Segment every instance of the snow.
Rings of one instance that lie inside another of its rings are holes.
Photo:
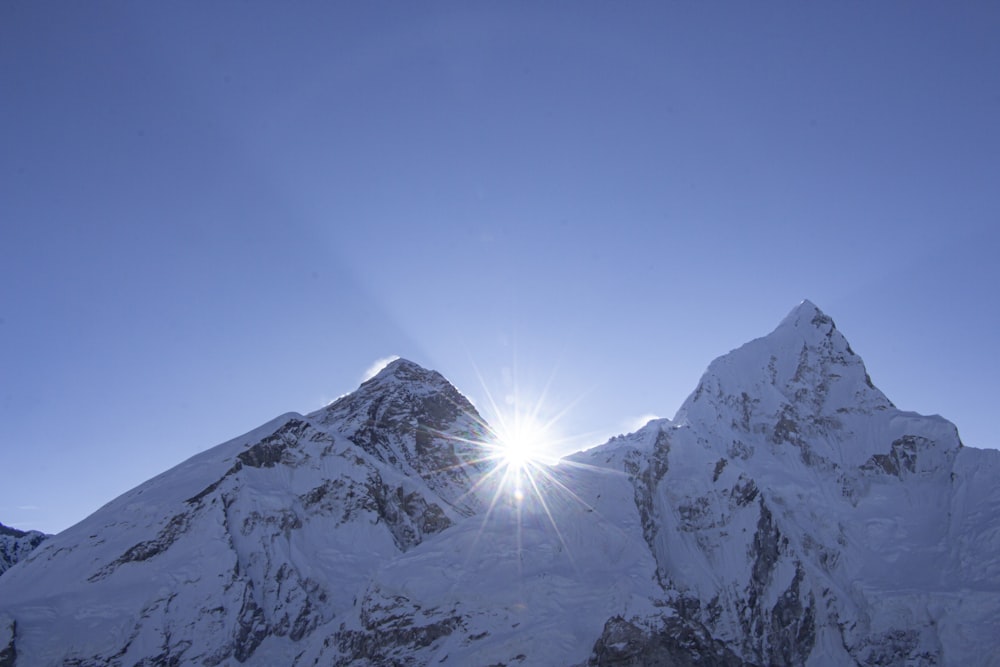
[[[407,659],[416,664],[585,664],[611,618],[620,618],[669,643],[677,627],[698,628],[741,659],[760,664],[1000,664],[995,620],[1000,613],[1000,453],[963,447],[951,422],[899,410],[871,383],[863,363],[825,313],[804,301],[770,333],[715,360],[673,420],[654,419],[635,432],[536,471],[518,500],[481,461],[492,431],[444,377],[399,358],[354,392],[309,415],[290,413],[191,459],[126,493],[77,525],[48,540],[0,579],[0,651],[15,645],[20,665],[57,665],[74,659],[126,664],[175,658],[190,664],[384,665]],[[641,651],[635,638],[607,636],[608,647],[617,652]]]

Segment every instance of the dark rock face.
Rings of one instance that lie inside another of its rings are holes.
[[[875,454],[863,465],[861,469],[868,472],[879,472],[897,477],[901,479],[908,474],[915,474],[918,470],[918,458],[920,451],[929,449],[934,445],[925,438],[913,435],[907,435],[893,441],[888,454]]]
[[[315,415],[321,424],[338,424],[349,439],[377,459],[409,474],[414,472],[461,513],[467,515],[477,510],[466,493],[472,480],[486,470],[482,445],[494,438],[488,427],[470,402],[439,374],[400,358],[390,364],[374,378],[365,383],[354,393],[340,399]]]
[[[418,663],[409,655],[414,651],[431,646],[436,641],[451,634],[461,623],[460,617],[453,617],[423,625],[414,624],[410,618],[401,617],[383,623],[375,624],[366,624],[363,630],[339,632],[336,636],[337,648],[341,653],[351,657],[339,659],[333,663],[338,666],[363,665],[394,667],[412,667]]]
[[[14,667],[17,657],[17,653],[15,641],[16,633],[16,623],[12,618],[5,616],[0,616],[0,667]]]
[[[752,667],[752,663],[744,662],[721,642],[713,639],[706,629],[676,617],[657,619],[658,623],[652,627],[644,627],[617,616],[606,621],[602,634],[595,644],[592,655],[586,663],[586,667],[648,667],[654,665],[668,665],[676,667]]]
[[[655,501],[655,489],[669,469],[669,461],[670,443],[669,436],[665,431],[657,430],[653,436],[653,453],[647,460],[634,451],[624,462],[624,468],[634,488],[634,501],[642,523],[644,539],[651,550],[655,551],[655,541],[659,525],[658,512]],[[658,569],[658,577],[662,578],[665,574]]]
[[[866,645],[859,651],[860,663],[868,667],[888,667],[898,665],[939,665],[938,656],[931,653],[919,651],[919,633],[912,630],[892,630],[882,635]]]
[[[420,664],[411,657],[417,651],[431,646],[463,625],[461,617],[455,614],[438,616],[432,620],[427,617],[432,610],[425,613],[408,598],[397,595],[389,596],[377,589],[369,592],[362,603],[360,617],[361,629],[340,629],[333,639],[342,657],[333,663],[338,666],[409,667]]]
[[[281,462],[284,454],[288,449],[296,447],[310,428],[309,424],[302,420],[295,419],[288,422],[273,434],[267,437],[238,455],[239,462],[247,466],[258,468],[269,468]]]
[[[788,588],[775,604],[771,611],[770,625],[771,631],[768,641],[771,661],[778,664],[795,665],[804,664],[811,652],[815,643],[815,602],[811,592],[808,594],[807,605],[803,605],[801,586],[804,574],[801,564],[797,564],[796,574]]]
[[[87,579],[92,582],[105,578],[119,566],[131,562],[140,562],[150,559],[168,549],[185,531],[190,521],[190,517],[188,513],[174,515],[160,531],[154,539],[138,543],[129,549],[114,561],[106,565]]]
[[[244,662],[249,658],[260,644],[268,636],[269,631],[264,612],[255,600],[253,584],[251,580],[245,587],[241,608],[237,617],[237,624],[233,638],[233,654],[237,661]]]
[[[38,531],[23,531],[0,524],[0,575],[18,562],[25,558],[49,536]]]
[[[422,542],[422,536],[440,532],[453,524],[439,505],[427,502],[425,498],[415,491],[405,495],[402,487],[391,488],[377,479],[369,484],[368,491],[380,518],[386,522],[396,545],[402,552]]]

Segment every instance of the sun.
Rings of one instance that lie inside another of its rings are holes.
[[[479,372],[475,369],[484,393],[483,416],[480,422],[484,434],[473,443],[484,455],[476,461],[486,466],[485,472],[474,485],[474,492],[489,499],[484,522],[499,508],[514,506],[520,511],[549,513],[546,495],[558,489],[572,495],[559,479],[560,455],[576,438],[564,437],[561,424],[576,401],[561,407],[553,404],[549,395],[549,381],[539,393],[527,391],[518,383],[516,373],[508,372],[504,380],[506,391],[498,395],[491,390]]]
[[[496,432],[496,456],[500,464],[508,468],[514,473],[520,473],[530,466],[541,464],[550,457],[547,453],[552,439],[547,426],[539,422],[530,415],[516,413],[502,420]]]
[[[558,454],[579,443],[581,436],[566,437],[561,423],[576,403],[571,402],[561,407],[551,404],[547,384],[540,395],[529,400],[518,385],[514,373],[507,379],[508,389],[499,403],[476,368],[485,396],[484,416],[477,420],[482,430],[475,440],[467,440],[483,455],[474,461],[480,473],[470,492],[487,502],[474,543],[474,545],[492,520],[508,525],[512,518],[518,552],[525,546],[522,540],[522,529],[526,526],[548,525],[559,544],[559,551],[573,561],[571,550],[557,523],[555,505],[577,504],[591,512],[595,510],[574,489],[574,473],[587,465],[572,461],[565,462]]]

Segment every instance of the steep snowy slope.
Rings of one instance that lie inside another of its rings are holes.
[[[354,608],[354,598],[374,568],[475,511],[479,503],[470,491],[482,452],[472,443],[483,438],[481,420],[470,404],[438,375],[399,359],[356,392],[311,415],[286,414],[241,437],[203,453],[114,500],[83,522],[52,538],[23,563],[23,574],[0,585],[0,612],[17,622],[13,645],[19,664],[220,664],[254,658],[257,664],[289,664],[302,638]],[[434,468],[413,460],[418,451]]]
[[[899,411],[872,385],[862,363],[827,316],[805,301],[773,332],[715,361],[673,421],[659,420],[619,442],[574,458],[593,464],[615,462],[606,452],[612,447],[630,470],[646,541],[657,562],[657,575],[675,613],[702,627],[745,660],[759,664],[969,665],[1000,664],[996,620],[1000,615],[1000,493],[996,484],[1000,452],[963,448],[953,425],[943,419]]]
[[[0,575],[25,557],[49,536],[38,531],[23,531],[6,526],[0,523]]]
[[[255,431],[204,453],[127,493],[73,528],[49,540],[0,582],[0,663],[24,665],[251,664],[386,666],[391,665],[1000,665],[1000,453],[963,447],[952,423],[899,410],[872,385],[863,365],[828,317],[805,301],[772,332],[714,361],[673,421],[663,419],[550,467],[531,464],[517,476],[490,461],[491,435],[470,404],[439,375],[401,360],[356,391],[313,415],[286,415]]]

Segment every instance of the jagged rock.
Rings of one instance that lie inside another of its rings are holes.
[[[688,626],[683,620],[674,617],[659,619],[659,627],[655,629],[644,628],[619,616],[608,620],[601,635],[596,642],[591,658],[586,663],[587,667],[647,667],[653,665],[669,665],[677,667],[753,667],[737,656],[722,643],[712,638],[704,628]]]
[[[17,654],[15,639],[16,633],[16,621],[8,616],[0,615],[0,667],[12,667],[16,664]]]
[[[38,531],[24,531],[13,528],[0,523],[0,576],[18,562],[24,559],[49,536]]]

